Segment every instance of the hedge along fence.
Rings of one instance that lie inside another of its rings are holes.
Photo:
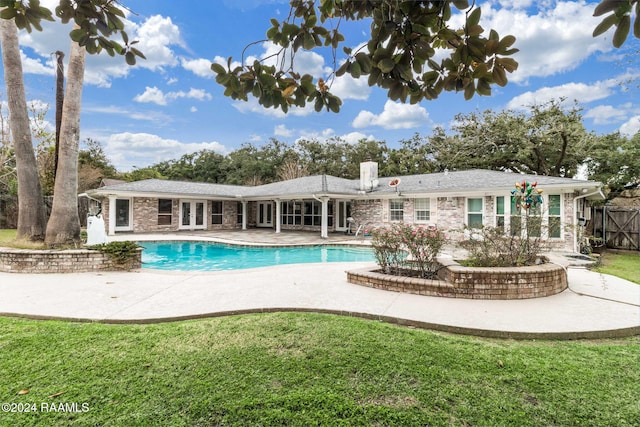
[[[0,272],[21,273],[67,273],[109,271],[128,271],[141,268],[142,263],[141,258],[143,249],[131,242],[116,242],[120,244],[112,250],[95,247],[82,249],[52,250],[19,249],[7,248],[0,248]],[[129,244],[126,248],[121,243]],[[108,244],[102,247],[113,247]]]

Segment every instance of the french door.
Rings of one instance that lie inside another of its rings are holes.
[[[257,209],[257,218],[256,223],[257,227],[273,227],[273,203],[269,201],[262,201],[258,202]]]
[[[202,229],[206,229],[206,214],[205,216],[206,201],[181,200],[180,205],[180,229],[187,229],[191,230]]]
[[[345,231],[349,228],[349,224],[347,220],[351,215],[351,202],[343,200],[337,200],[337,217],[336,228],[335,226],[336,231]],[[355,232],[355,229],[350,231]]]

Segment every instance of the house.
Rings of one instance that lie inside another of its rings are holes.
[[[569,250],[577,248],[575,228],[579,219],[588,215],[589,200],[604,199],[599,182],[545,176],[527,175],[485,170],[472,170],[394,177],[378,177],[378,163],[362,162],[359,181],[325,175],[310,176],[253,187],[153,179],[105,186],[88,192],[88,196],[101,200],[108,235],[123,232],[161,232],[165,231],[270,228],[278,233],[282,230],[304,230],[320,232],[322,237],[328,237],[328,232],[346,232],[351,226],[349,218],[353,218],[355,225],[369,228],[400,221],[419,224],[433,224],[445,230],[456,230],[465,226],[500,226],[512,231],[518,228],[521,220],[510,194],[516,182],[536,181],[543,192],[540,233],[557,247]]]

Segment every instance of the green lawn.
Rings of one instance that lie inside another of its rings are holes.
[[[14,229],[0,229],[0,244],[5,243],[11,242],[11,241],[15,240],[16,236],[16,230]]]
[[[616,276],[640,284],[640,252],[627,252],[623,253],[605,252],[601,257],[601,265],[593,269],[599,272]]]
[[[282,313],[240,316],[152,325],[112,325],[0,318],[0,402],[36,404],[37,413],[0,413],[0,425],[22,426],[43,425],[158,426],[267,425],[396,425],[407,426],[430,425],[580,425],[640,425],[638,352],[640,347],[637,339],[567,342],[490,340],[405,328],[373,321],[319,314]],[[76,404],[77,413],[41,412],[42,404]],[[30,390],[21,396],[19,390]]]

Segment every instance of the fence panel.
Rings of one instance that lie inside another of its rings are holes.
[[[611,207],[607,206],[601,208],[595,208],[593,217],[594,235],[596,237],[603,238],[606,247],[614,249],[636,250],[640,250],[640,208]]]

